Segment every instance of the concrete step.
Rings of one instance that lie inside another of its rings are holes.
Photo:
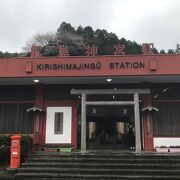
[[[72,167],[87,168],[119,168],[123,169],[130,168],[147,169],[178,169],[180,168],[180,164],[160,164],[144,164],[136,163],[138,164],[128,163],[129,164],[121,163],[105,163],[107,162],[101,163],[95,163],[77,162],[73,163],[69,162],[64,163],[58,162],[30,162],[26,163],[23,163],[22,166],[25,167],[39,167],[37,168],[46,167],[51,167],[68,168]]]
[[[160,180],[167,179],[171,180],[176,179],[180,179],[180,155],[174,155],[142,154],[118,154],[112,153],[94,154],[90,153],[80,154],[81,153],[63,154],[55,152],[46,153],[48,152],[40,153],[39,152],[30,156],[27,162],[23,163],[20,169],[18,174],[16,174],[16,179],[30,180],[31,179],[44,179],[48,180],[53,179],[84,180],[96,179],[100,180],[102,179],[106,180],[115,179],[139,179],[137,180],[146,179],[162,179]]]
[[[154,180],[152,179],[161,180],[179,180],[179,177],[175,176],[176,175],[172,176],[154,175],[118,175],[90,175],[72,174],[63,174],[45,173],[20,173],[16,175],[16,179],[20,179],[27,180],[27,178],[35,180],[35,178],[39,180],[44,178],[45,179],[47,180],[48,178],[51,179],[69,179],[67,180],[73,179],[89,180],[91,179],[96,180],[94,179],[101,180],[106,179],[110,180],[114,180],[114,179],[118,180],[127,179],[135,179],[142,180],[140,179],[147,180]]]
[[[127,159],[119,157],[113,158],[109,157],[111,158],[98,157],[94,158],[95,157],[87,158],[82,158],[78,157],[66,158],[62,157],[62,158],[51,157],[47,157],[43,158],[34,158],[28,159],[28,162],[60,162],[69,163],[69,162],[73,163],[78,162],[84,162],[89,163],[94,162],[99,163],[97,162],[106,163],[114,163],[112,162],[119,163],[126,163],[124,164],[132,163],[136,163],[148,164],[146,163],[154,164],[159,163],[157,164],[171,163],[180,164],[180,159],[155,159],[139,158],[131,158]]]
[[[102,168],[104,169],[99,169],[79,168],[54,168],[50,167],[44,168],[33,168],[27,167],[29,168],[20,168],[20,172],[25,173],[25,172],[29,173],[33,172],[34,173],[45,173],[64,174],[72,174],[91,175],[91,174],[96,175],[94,174],[101,175],[130,175],[128,174],[135,175],[142,175],[140,174],[147,175],[160,175],[158,174],[165,175],[176,175],[180,176],[180,170],[172,170],[149,169],[117,169],[113,168],[109,169]]]
[[[145,159],[180,159],[180,153],[179,155],[175,154],[142,154],[129,153],[129,154],[118,154],[113,153],[101,154],[88,154],[70,153],[61,153],[57,152],[53,153],[44,153],[41,152],[29,155],[29,158],[51,158],[55,157],[60,158],[93,158],[91,157],[96,158],[100,157],[103,158],[118,158],[116,157],[123,159],[123,158],[126,159],[131,158],[138,159],[142,158],[141,159],[147,158]]]

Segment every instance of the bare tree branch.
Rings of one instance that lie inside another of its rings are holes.
[[[28,42],[27,40],[25,47],[24,45],[23,49],[25,52],[29,52],[30,51],[33,44],[39,46],[43,47],[49,44],[50,42],[57,43],[57,37],[56,33],[52,33],[40,34],[39,33],[35,35],[34,34],[33,38],[31,38]]]

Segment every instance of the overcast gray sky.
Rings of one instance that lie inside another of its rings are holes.
[[[158,49],[164,49],[166,50],[171,48],[175,49],[177,43],[180,43],[180,0],[0,0],[0,51],[18,52],[22,51],[22,48],[29,39],[34,35],[38,33],[55,32],[59,26],[63,21],[70,22],[75,28],[79,25],[85,26],[89,25],[93,27],[94,30],[98,28],[108,30],[109,32],[113,32],[117,34],[119,38],[124,37],[130,40],[134,40],[141,44],[145,42],[153,42]]]

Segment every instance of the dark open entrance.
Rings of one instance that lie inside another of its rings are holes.
[[[134,147],[135,145],[134,130],[134,113],[133,106],[89,106],[87,109],[87,148],[90,149],[119,150],[126,150],[131,148],[129,147]]]

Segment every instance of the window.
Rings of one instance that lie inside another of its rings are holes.
[[[61,112],[55,112],[54,125],[54,134],[63,134],[63,113]]]

